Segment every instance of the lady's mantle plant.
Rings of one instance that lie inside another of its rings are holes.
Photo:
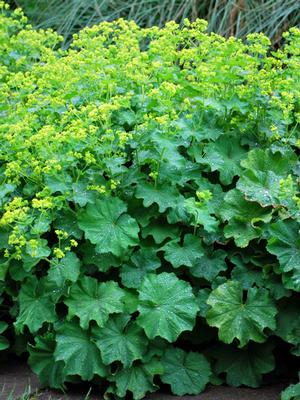
[[[64,51],[58,49],[62,38],[51,31],[33,31],[19,9],[11,14],[1,2],[0,31],[1,86],[0,165],[0,263],[1,298],[0,349],[29,354],[28,362],[46,387],[63,388],[67,382],[94,381],[108,394],[124,398],[130,391],[136,400],[166,384],[176,395],[197,394],[209,383],[225,380],[229,385],[258,387],[265,374],[276,371],[280,364],[280,348],[291,353],[289,363],[299,364],[300,346],[300,224],[299,164],[300,134],[300,31],[295,28],[285,35],[285,46],[273,53],[268,39],[261,34],[249,35],[247,42],[205,34],[206,23],[200,20],[180,26],[170,22],[163,28],[141,29],[133,23],[121,20],[92,27],[75,36],[71,47]],[[297,396],[297,384],[284,394],[286,400]]]

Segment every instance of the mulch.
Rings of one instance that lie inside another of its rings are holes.
[[[38,400],[84,400],[84,393],[70,393],[66,395],[59,392],[51,391],[41,391],[37,376],[33,374],[23,361],[16,361],[9,363],[4,363],[0,365],[0,400],[7,400],[12,392],[13,394],[13,400],[18,400],[30,384],[31,393],[37,393],[35,398]],[[197,400],[280,400],[280,392],[285,385],[281,384],[262,387],[258,389],[238,388],[231,388],[223,386],[215,387],[209,387],[203,394],[195,396],[185,396],[181,397],[160,393],[148,395],[145,400]],[[102,396],[96,394],[92,394],[89,400],[102,400]]]

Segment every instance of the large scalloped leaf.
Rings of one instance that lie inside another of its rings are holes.
[[[252,239],[257,238],[262,234],[262,229],[258,226],[258,223],[262,222],[266,223],[270,221],[272,217],[272,207],[267,207],[263,208],[258,203],[247,201],[244,196],[240,191],[234,189],[226,193],[224,200],[219,212],[223,220],[228,222],[224,229],[224,234],[227,239],[233,237],[236,245],[243,248],[248,246],[249,243]]]
[[[125,367],[130,367],[134,361],[142,358],[146,351],[148,345],[148,341],[142,329],[134,322],[130,322],[130,316],[125,314],[120,315],[111,316],[103,328],[94,327],[92,331],[96,340],[95,342],[101,353],[103,361],[107,366],[115,361],[120,361]]]
[[[161,262],[156,254],[156,250],[152,248],[140,248],[137,252],[133,253],[130,260],[131,262],[122,265],[120,274],[122,281],[125,286],[129,288],[139,288],[141,285],[145,277],[148,273],[153,272],[161,266]]]
[[[55,336],[52,334],[47,334],[43,336],[39,336],[35,337],[35,345],[29,345],[28,352],[29,350],[29,357],[28,361],[30,366],[34,373],[38,375],[40,381],[43,386],[48,386],[59,389],[63,388],[63,384],[65,379],[65,375],[64,370],[65,365],[63,361],[55,361],[54,356],[55,346],[56,348]]]
[[[153,184],[146,182],[140,182],[136,190],[135,195],[138,199],[143,199],[143,206],[148,207],[155,203],[158,205],[160,213],[165,212],[167,208],[171,208],[175,207],[178,201],[179,192],[173,187],[168,184],[161,184],[156,186]]]
[[[221,216],[224,221],[230,221],[235,218],[241,221],[249,221],[253,225],[257,222],[261,221],[266,222],[270,222],[272,215],[272,208],[270,207],[264,208],[259,204],[255,202],[251,202],[246,199],[243,193],[236,189],[231,189],[224,197],[224,201],[219,211]]]
[[[280,265],[280,270],[284,273],[283,280],[286,287],[300,292],[300,239],[299,234],[300,224],[292,220],[286,220],[284,221],[278,221],[269,227],[269,232],[271,236],[268,241],[267,250],[272,254],[276,255]]]
[[[229,222],[229,224],[225,226],[224,230],[224,234],[225,238],[234,238],[235,245],[239,247],[244,248],[248,246],[250,241],[254,239],[259,237],[262,233],[261,228],[253,226],[250,222],[238,220],[239,219],[234,219]]]
[[[178,147],[184,143],[184,139],[179,135],[170,134],[169,132],[165,132],[162,130],[152,130],[150,138],[152,148],[155,149],[155,158],[159,160],[167,165],[169,170],[175,167],[179,169],[182,167],[182,163],[185,163],[185,159],[178,150]]]
[[[159,244],[163,242],[164,242],[165,239],[169,238],[174,239],[178,236],[179,232],[179,230],[177,226],[166,224],[161,221],[154,221],[147,225],[146,227],[142,228],[142,237],[145,238],[149,236],[152,236],[155,242],[155,243]]]
[[[115,256],[111,253],[97,253],[94,245],[89,242],[87,242],[80,246],[79,250],[82,255],[82,260],[85,265],[92,265],[96,266],[98,270],[105,273],[109,271],[112,267],[116,267],[120,266],[121,262],[119,258]]]
[[[264,342],[267,337],[264,331],[265,327],[274,330],[276,326],[275,318],[277,310],[273,301],[270,297],[268,291],[264,289],[258,289],[254,287],[249,289],[247,295],[247,299],[243,301],[243,290],[239,281],[229,281],[217,287],[209,296],[207,302],[211,307],[208,311],[206,316],[208,324],[219,329],[219,339],[225,343],[231,343],[235,338],[239,340],[241,348],[251,340],[258,342]]]
[[[291,295],[290,291],[283,286],[281,277],[279,274],[275,274],[268,264],[265,261],[261,266],[259,263],[256,265],[251,263],[250,260],[244,260],[239,254],[235,254],[230,257],[230,261],[235,265],[231,272],[231,276],[232,280],[239,281],[244,289],[248,289],[253,286],[262,287],[269,289],[271,296],[276,300],[286,297]]]
[[[152,339],[159,336],[171,342],[175,341],[181,332],[194,329],[195,319],[198,309],[196,298],[193,294],[191,286],[186,282],[177,278],[175,274],[171,273],[162,273],[157,275],[149,274],[145,279],[139,291],[139,301],[138,310],[140,314],[136,322],[144,329],[148,337]]]
[[[132,394],[134,400],[139,400],[145,397],[146,392],[153,392],[157,390],[158,386],[153,383],[153,379],[155,375],[160,375],[163,373],[163,369],[162,365],[160,361],[154,357],[154,358],[143,363],[136,363],[132,366],[128,368],[120,368],[117,372],[107,378],[111,381],[116,383],[115,385],[110,387],[109,391],[124,399],[129,390]]]
[[[273,153],[269,150],[255,149],[248,152],[248,158],[244,160],[241,164],[246,170],[241,175],[239,180],[237,183],[237,188],[245,195],[248,200],[260,203],[263,207],[272,205],[272,206],[281,204],[280,195],[280,180],[287,177],[287,176],[291,171],[297,160],[295,153],[291,151],[284,156],[280,152]]]
[[[119,313],[123,311],[124,307],[123,299],[125,294],[115,281],[108,281],[100,283],[95,278],[83,276],[78,283],[73,285],[70,290],[69,296],[63,301],[69,308],[68,317],[70,320],[73,316],[77,316],[80,320],[80,325],[83,329],[87,329],[91,320],[98,322],[98,326],[102,327],[108,319],[110,314],[115,313]]]
[[[63,323],[55,329],[57,333],[56,338],[57,343],[54,355],[56,361],[63,361],[65,364],[65,368],[64,372],[68,375],[79,375],[84,380],[91,380],[95,375],[102,376],[107,376],[107,367],[105,367],[102,361],[100,352],[94,342],[94,340],[91,336],[89,331],[81,329],[75,321]]]
[[[266,171],[271,170],[276,174],[280,175],[288,173],[295,165],[297,161],[297,156],[288,146],[283,154],[281,151],[275,151],[275,152],[270,149],[264,149],[256,148],[248,152],[247,158],[242,161],[241,165],[248,170]]]
[[[137,244],[139,228],[137,222],[127,214],[125,213],[127,208],[125,203],[118,198],[114,197],[96,201],[95,204],[88,204],[85,210],[80,213],[78,217],[78,222],[79,226],[85,233],[85,237],[91,241],[92,243],[97,245],[97,251],[100,253],[106,253],[110,252],[117,256],[121,255],[123,251],[129,247]]]
[[[74,215],[71,210],[67,209],[60,210],[54,221],[54,226],[56,229],[60,229],[67,232],[70,236],[74,236],[77,239],[81,239],[83,235],[82,231],[81,230],[78,225],[78,221],[74,217]]]
[[[282,392],[281,396],[281,400],[300,400],[300,382],[297,383],[292,385],[291,385]]]
[[[185,234],[184,239],[182,246],[177,243],[177,240],[171,241],[167,243],[159,249],[165,251],[164,258],[171,263],[174,268],[178,268],[181,266],[193,267],[198,259],[204,255],[204,251],[201,243],[201,239],[191,234]]]
[[[193,218],[192,225],[197,226],[201,224],[208,233],[216,232],[219,222],[212,214],[215,212],[208,206],[210,205],[201,202],[197,202],[193,197],[184,200],[184,208]]]
[[[51,297],[52,293],[48,291],[44,284],[44,280],[38,281],[35,277],[31,277],[24,282],[19,293],[18,300],[20,309],[15,324],[14,323],[17,332],[23,332],[25,325],[27,326],[31,333],[35,333],[42,327],[43,323],[47,322],[51,323],[56,321],[57,317],[55,310],[55,304]]]
[[[165,371],[161,377],[162,382],[169,384],[171,387],[173,394],[180,396],[188,394],[195,395],[201,393],[204,389],[206,385],[210,380],[211,373],[210,364],[203,355],[195,352],[185,352],[184,350],[177,348],[169,348],[164,354],[162,358],[162,363]]]
[[[79,276],[80,272],[80,266],[81,264],[79,259],[74,252],[68,252],[66,256],[57,262],[54,262],[50,267],[48,273],[49,281],[54,282],[58,286],[63,286],[66,280],[72,282],[76,282]]]
[[[197,259],[192,268],[189,270],[192,275],[199,278],[203,278],[210,282],[214,280],[219,273],[227,269],[227,265],[225,261],[226,252],[220,249],[216,250],[206,250],[204,255],[198,259]]]
[[[241,173],[240,161],[244,158],[247,150],[240,145],[240,139],[233,137],[223,135],[214,142],[210,143],[205,147],[204,152],[204,156],[197,159],[198,162],[209,165],[211,171],[220,171],[220,181],[225,185],[229,185],[234,177],[235,176],[239,176]]]
[[[262,375],[271,372],[275,366],[275,359],[272,353],[274,346],[269,343],[262,344],[264,345],[256,344],[249,345],[243,349],[238,349],[232,346],[219,346],[211,353],[217,360],[215,370],[217,374],[226,373],[226,382],[228,385],[238,387],[244,385],[255,388],[261,384],[262,379]]]
[[[275,333],[286,342],[293,344],[295,346],[300,346],[300,320],[299,309],[300,305],[299,301],[292,299],[284,303],[284,302],[279,305],[279,313],[277,319],[277,327]]]
[[[300,224],[293,220],[289,220],[281,221],[281,220],[273,224],[269,228],[269,232],[271,237],[268,241],[267,249],[272,254],[276,255],[284,272],[288,272],[294,269],[300,268],[300,240],[299,236]]]

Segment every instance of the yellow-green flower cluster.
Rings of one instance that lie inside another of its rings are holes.
[[[8,203],[4,205],[4,212],[0,219],[0,226],[4,226],[12,224],[16,222],[21,224],[24,223],[27,218],[29,209],[28,205],[28,201],[20,197],[15,197],[13,200]]]

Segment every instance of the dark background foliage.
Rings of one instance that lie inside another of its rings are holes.
[[[12,6],[22,7],[33,25],[40,28],[53,28],[65,36],[67,42],[73,33],[77,32],[80,28],[98,23],[104,20],[113,20],[121,17],[135,20],[140,26],[164,25],[165,21],[174,20],[179,22],[186,18],[193,20],[200,18],[208,19],[209,25],[209,30],[227,37],[234,35],[243,38],[249,33],[256,32],[264,32],[276,45],[280,42],[282,32],[293,26],[300,26],[300,2],[296,0],[173,0],[85,0],[9,0]]]

